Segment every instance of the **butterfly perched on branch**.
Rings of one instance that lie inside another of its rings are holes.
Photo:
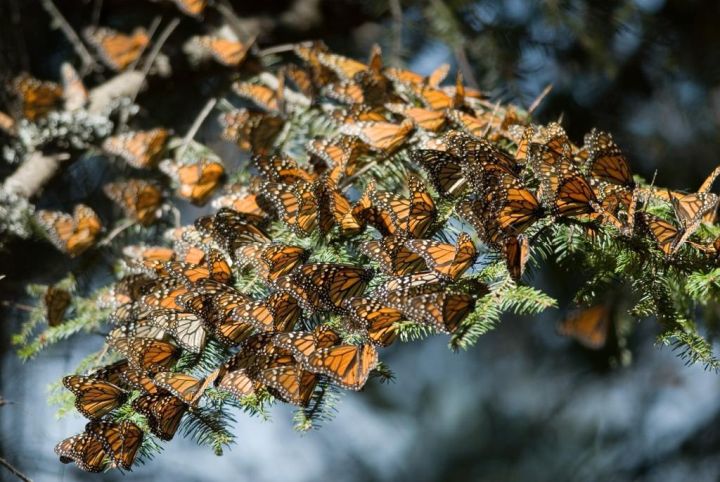
[[[97,238],[103,228],[99,217],[91,208],[83,204],[77,204],[72,216],[65,213],[56,211],[40,210],[36,215],[37,222],[45,229],[51,242],[61,251],[72,257],[77,256],[96,244]]]

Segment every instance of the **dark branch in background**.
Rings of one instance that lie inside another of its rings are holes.
[[[15,476],[20,480],[24,482],[32,482],[32,480],[17,469],[6,460],[0,456],[0,465],[4,466],[8,470]]]

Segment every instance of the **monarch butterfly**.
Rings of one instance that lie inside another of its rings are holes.
[[[530,248],[528,239],[523,235],[509,235],[504,239],[503,248],[503,253],[506,261],[506,265],[512,279],[518,281],[522,276],[524,272],[526,264],[529,258]]]
[[[629,189],[633,189],[635,185],[629,163],[618,146],[615,143],[611,135],[607,133],[594,129],[585,137],[585,143],[588,154],[587,164],[588,168],[588,172],[592,179],[622,186]]]
[[[410,197],[405,199],[390,193],[371,193],[371,198],[374,205],[386,214],[386,218],[383,218],[383,224],[382,228],[392,234],[398,231],[413,237],[418,238],[423,236],[435,218],[436,212],[434,201],[419,178],[410,175],[407,180]]]
[[[318,225],[318,202],[313,184],[302,182],[297,182],[290,186],[274,183],[268,183],[264,185],[263,193],[272,203],[282,221],[299,237],[308,237]]]
[[[418,164],[426,171],[433,186],[442,196],[451,197],[462,194],[467,184],[467,179],[464,175],[463,168],[461,159],[449,152],[432,149],[422,149],[413,151],[411,155],[414,163]]]
[[[196,162],[189,164],[181,165],[168,161],[163,161],[160,165],[160,169],[174,179],[179,185],[177,193],[180,197],[190,200],[193,204],[200,205],[205,204],[208,199],[220,183],[225,172],[224,167],[220,162],[203,158]]]
[[[639,214],[644,225],[655,240],[659,249],[667,256],[674,254],[688,239],[695,231],[699,225],[698,223],[683,231],[671,223],[648,213],[643,212]]]
[[[475,297],[465,294],[441,292],[421,294],[408,299],[402,293],[390,292],[385,299],[388,305],[399,310],[410,320],[431,326],[437,331],[443,333],[452,333],[456,331],[462,321],[475,308]]]
[[[357,74],[365,71],[369,68],[368,65],[362,63],[350,58],[328,52],[318,51],[316,54],[318,61],[324,66],[331,70],[340,78],[344,80],[353,80]]]
[[[548,126],[538,129],[534,134],[532,139],[527,148],[527,164],[541,181],[543,196],[550,196],[557,191],[559,184],[568,178],[580,175],[580,170],[573,160],[572,145],[563,128],[558,123],[550,123]]]
[[[361,122],[387,122],[384,111],[375,107],[357,104],[355,104],[348,108],[338,108],[330,112],[330,116],[337,124],[351,124]]]
[[[386,104],[385,108],[392,112],[403,116],[411,120],[417,127],[434,132],[438,131],[444,127],[446,121],[445,114],[441,111],[437,111],[416,107],[410,106],[403,104]]]
[[[416,273],[415,274],[400,276],[387,281],[376,288],[374,292],[374,297],[382,301],[386,301],[391,294],[394,294],[408,298],[422,294],[436,292],[443,289],[447,283],[447,279],[434,272]]]
[[[122,378],[124,385],[136,390],[139,390],[145,393],[155,395],[161,392],[153,379],[140,370],[128,369],[122,373]]]
[[[79,74],[71,64],[64,62],[61,66],[61,74],[63,90],[63,97],[65,110],[74,111],[83,107],[89,101],[89,94]]]
[[[309,355],[303,366],[311,372],[328,376],[333,382],[344,388],[352,390],[360,390],[365,384],[371,371],[376,368],[378,361],[378,354],[373,344],[353,345],[347,345],[344,344],[325,348],[319,348]]]
[[[95,48],[103,62],[110,68],[116,71],[120,71],[124,70],[138,59],[151,40],[146,32],[143,28],[138,28],[130,35],[126,35],[117,31],[105,27],[95,28],[90,27],[85,29],[83,33],[87,42]]]
[[[292,184],[298,181],[312,182],[315,178],[315,176],[299,166],[295,160],[289,157],[282,155],[265,156],[259,155],[252,158],[253,163],[264,178],[269,181],[284,184]]]
[[[696,224],[700,224],[707,213],[716,209],[720,199],[717,195],[707,192],[698,192],[676,197],[671,193],[669,194],[672,206],[676,216],[684,230],[697,230]]]
[[[168,130],[161,128],[158,128],[147,131],[134,131],[107,138],[103,143],[103,148],[106,152],[122,157],[127,163],[136,168],[140,169],[149,168],[155,166],[165,147],[169,134]]]
[[[38,80],[26,74],[21,74],[12,81],[11,86],[12,91],[16,94],[19,99],[20,107],[23,117],[31,121],[34,121],[45,116],[57,107],[62,99],[63,91],[60,85],[52,82]]]
[[[365,255],[379,264],[382,271],[386,274],[393,276],[409,274],[428,269],[422,257],[406,247],[405,240],[402,236],[387,236],[379,240],[367,241],[361,245],[360,250]]]
[[[250,305],[253,300],[234,290],[233,291],[222,293],[214,296],[208,297],[209,303],[208,312],[205,317],[205,321],[211,325],[214,336],[222,343],[229,346],[234,346],[246,339],[255,332],[255,326],[242,320],[238,320],[232,316],[237,307]]]
[[[365,329],[368,337],[371,342],[377,346],[386,347],[390,345],[394,342],[398,335],[397,329],[395,323],[402,320],[404,316],[399,310],[386,306],[386,304],[376,299],[370,298],[355,297],[345,301],[344,306],[348,312],[348,316],[351,321]]]
[[[309,257],[309,253],[300,247],[280,244],[273,244],[267,245],[255,243],[239,247],[235,252],[236,257],[243,262],[251,264],[262,278],[272,282],[279,277],[284,275],[291,271],[297,266],[305,261]]]
[[[41,210],[37,213],[37,219],[39,223],[47,232],[49,239],[56,248],[72,257],[78,256],[95,244],[98,235],[102,229],[101,221],[95,212],[89,207],[83,204],[77,204],[72,216],[61,212]]]
[[[99,303],[102,308],[111,308],[116,309],[124,305],[129,304],[141,297],[143,287],[152,282],[152,279],[143,274],[131,274],[125,276],[113,285],[107,296],[100,299]]]
[[[307,406],[310,400],[318,380],[317,376],[313,373],[305,370],[295,361],[293,357],[287,355],[275,357],[264,366],[257,371],[257,375],[254,375],[258,382],[266,386],[270,392],[274,394],[284,401],[300,406]]]
[[[146,260],[171,261],[175,259],[176,253],[174,249],[168,247],[162,246],[134,245],[129,245],[124,247],[122,252],[125,257],[137,260]]]
[[[459,131],[449,131],[445,136],[448,147],[448,152],[463,160],[461,164],[465,170],[465,176],[480,183],[484,180],[481,176],[487,172],[506,175],[514,179],[519,171],[519,167],[514,158],[508,155],[486,140],[473,138]]]
[[[181,313],[168,310],[160,309],[151,312],[147,316],[147,320],[150,325],[162,329],[171,333],[174,340],[184,349],[193,353],[200,353],[206,344],[207,334],[204,324],[203,319],[192,313]],[[161,346],[161,353],[166,354],[171,350],[168,346]]]
[[[254,42],[242,42],[215,37],[207,36],[197,37],[197,43],[219,63],[225,66],[232,67],[238,67],[246,58],[248,53]]]
[[[201,380],[183,373],[166,372],[162,372],[155,375],[153,379],[154,383],[159,387],[168,392],[189,405],[193,404],[201,393],[200,391],[203,384]]]
[[[331,347],[339,343],[341,339],[337,332],[323,325],[318,325],[311,331],[298,331],[287,333],[280,333],[272,336],[272,346],[289,351],[295,358],[302,361],[305,360],[319,349]]]
[[[103,189],[108,198],[121,207],[127,217],[136,220],[146,226],[151,224],[156,218],[156,214],[162,202],[162,194],[159,188],[153,183],[139,179],[128,179],[130,180],[110,183],[106,184]]]
[[[212,202],[212,207],[216,209],[224,208],[228,208],[240,214],[249,220],[257,224],[263,223],[268,215],[258,203],[258,199],[256,194],[251,194],[242,190],[235,190],[231,187],[227,193],[215,198]]]
[[[187,287],[180,281],[172,278],[158,278],[143,288],[144,295],[137,301],[139,305],[148,310],[165,309],[182,312],[184,307],[178,303],[178,299],[189,291]]]
[[[445,113],[451,122],[471,136],[480,139],[486,135],[492,126],[494,118],[488,119],[484,117],[478,117],[461,110],[455,109],[450,109]]]
[[[430,269],[439,274],[451,280],[455,280],[461,276],[474,262],[477,255],[477,251],[471,237],[466,233],[461,233],[456,240],[457,245],[437,242],[430,240],[409,240],[405,242],[405,246],[422,257],[425,261]]]
[[[426,85],[406,84],[406,87],[410,94],[417,99],[427,108],[432,110],[441,111],[455,107],[455,99],[439,88]]]
[[[215,214],[199,218],[195,222],[195,226],[199,232],[209,236],[227,251],[234,252],[240,245],[251,243],[269,243],[270,240],[267,234],[259,228],[247,222],[247,218],[240,213],[228,208],[221,208]]]
[[[282,129],[284,125],[285,121],[282,117],[274,114],[251,112],[246,109],[240,109],[227,113],[221,116],[220,121],[224,127],[223,138],[237,143],[240,148],[247,151],[253,151],[254,153],[263,154],[268,152],[272,149],[275,139]]]
[[[357,105],[366,105],[370,103],[366,97],[364,89],[359,83],[352,81],[340,81],[326,85],[325,85],[322,91],[325,96],[336,101],[344,104]]]
[[[266,111],[277,112],[281,112],[282,97],[283,93],[281,88],[274,90],[263,85],[253,84],[245,82],[235,82],[232,86],[234,92],[241,97],[249,100]]]
[[[350,124],[345,124],[340,127],[339,132],[343,134],[356,137],[366,144],[373,150],[381,152],[386,155],[392,154],[404,144],[414,129],[414,123],[410,120],[406,119],[401,124],[396,124],[389,122],[381,122],[363,121]]]
[[[315,42],[299,44],[295,46],[294,53],[304,61],[310,70],[313,83],[316,86],[323,86],[337,79],[336,75],[332,70],[325,66],[319,61],[318,54],[322,52],[328,52],[327,46],[319,40]]]
[[[158,395],[143,395],[133,401],[132,406],[138,412],[147,417],[150,429],[153,433],[161,439],[167,441],[172,440],[188,407],[183,401],[172,395],[168,394],[160,394]]]
[[[106,420],[98,420],[88,423],[85,429],[85,433],[89,434],[102,442],[105,451],[114,463],[126,470],[130,470],[132,466],[136,454],[141,445],[144,433],[137,425],[132,422],[126,420],[118,423]]]
[[[184,13],[188,15],[197,17],[203,13],[207,5],[207,0],[173,0],[177,7]]]
[[[340,136],[339,139],[335,138],[317,138],[310,141],[305,146],[307,151],[312,155],[322,160],[326,164],[325,168],[331,172],[330,176],[336,184],[342,178],[346,176],[350,176],[354,174],[358,165],[358,158],[365,153],[364,145],[356,138],[348,136]]]
[[[573,338],[584,346],[591,349],[598,350],[605,346],[609,334],[611,323],[611,314],[610,310],[604,303],[587,308],[579,310],[573,313],[559,324],[557,329],[561,335]]]
[[[292,329],[300,317],[300,308],[296,300],[290,294],[276,292],[264,299],[248,303],[235,307],[228,318],[234,322],[247,324],[258,330],[266,332],[286,332]]]
[[[500,227],[497,218],[497,199],[503,195],[501,191],[496,188],[486,191],[486,198],[476,199],[468,198],[464,199],[457,204],[456,209],[460,217],[471,224],[475,229],[481,240],[486,244],[495,248],[499,248],[502,244],[501,240],[505,234]]]
[[[294,64],[289,64],[284,67],[283,72],[284,76],[290,80],[300,92],[310,99],[314,99],[317,94],[317,87],[313,80],[312,74],[306,70]]]
[[[63,385],[75,395],[75,406],[78,411],[86,417],[90,419],[100,418],[123,404],[127,398],[127,394],[124,390],[109,382],[88,377],[75,375],[63,377]]]
[[[365,289],[372,276],[368,270],[350,265],[319,263],[303,265],[291,273],[276,280],[276,286],[280,291],[288,293],[297,299],[303,309],[313,312],[318,310],[339,311],[345,299],[360,295]]]
[[[230,266],[220,251],[213,249],[208,251],[205,265],[196,265],[189,263],[173,261],[158,265],[162,270],[190,285],[204,279],[211,279],[223,283],[228,283],[231,279],[233,274]]]
[[[123,359],[109,365],[104,366],[97,369],[92,372],[87,376],[94,379],[106,381],[117,386],[125,386],[123,375],[129,368],[128,361]]]
[[[545,211],[533,193],[527,189],[520,187],[508,187],[504,192],[504,196],[503,203],[497,214],[497,221],[499,226],[502,230],[516,234],[520,234],[545,215]]]
[[[384,72],[387,77],[394,81],[402,84],[423,85],[427,85],[431,87],[436,87],[445,79],[450,68],[450,64],[442,64],[431,73],[431,74],[426,77],[409,70],[401,69],[390,67],[385,68]]]
[[[588,181],[580,175],[576,175],[566,179],[560,183],[554,201],[554,214],[558,216],[574,216],[593,213],[598,202],[597,198]]]
[[[61,462],[65,464],[75,462],[76,466],[82,470],[89,472],[102,472],[108,467],[108,458],[103,441],[94,435],[89,433],[84,432],[63,440],[55,446],[54,451],[59,457]]]
[[[59,326],[63,321],[67,310],[71,303],[71,295],[67,290],[52,286],[48,286],[44,294],[45,316],[49,326],[54,327]]]
[[[323,176],[313,184],[313,193],[318,209],[317,223],[321,233],[325,234],[329,232],[333,225],[337,225],[341,235],[346,236],[357,234],[365,228],[365,224],[364,220],[357,212],[350,202],[338,188],[329,176]]]
[[[164,371],[175,362],[179,354],[179,350],[173,345],[165,341],[148,338],[139,337],[131,338],[119,338],[109,337],[108,344],[126,358],[131,368],[153,372]]]

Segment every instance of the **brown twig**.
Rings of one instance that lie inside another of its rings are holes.
[[[147,31],[147,35],[151,42],[163,18],[156,16],[151,23],[151,24]],[[128,70],[135,70],[145,51],[150,43],[149,41],[147,44],[143,45],[138,54],[136,59],[128,66]]]
[[[2,301],[2,305],[8,307],[9,307],[23,311],[29,312],[34,311],[35,307],[28,305],[20,303],[16,303],[9,301],[5,300],[7,301]]]
[[[124,231],[137,223],[135,220],[126,220],[125,222],[120,224],[113,229],[108,235],[99,242],[97,246],[105,246],[109,244],[116,237]]]
[[[163,46],[180,22],[180,18],[174,18],[164,29],[161,33],[143,64],[141,71],[142,80],[144,81],[147,77],[152,66],[160,52]],[[123,128],[127,123],[129,115],[129,108],[126,108],[121,112],[118,124],[118,129]],[[139,93],[143,82],[142,81],[138,87],[131,96],[130,100],[130,104],[133,104]]]
[[[95,59],[84,45],[75,31],[67,21],[51,0],[41,0],[43,7],[57,24],[73,47],[75,51],[80,57],[82,62],[81,75],[85,75],[98,65]]]
[[[182,141],[182,143],[178,151],[177,159],[182,160],[184,156],[189,144],[196,135],[202,124],[215,106],[217,102],[217,98],[210,98],[207,102],[196,118],[188,131]]]
[[[528,109],[528,114],[532,114],[539,106],[553,89],[553,84],[548,84],[532,103]]]
[[[0,457],[0,465],[5,467],[14,475],[20,480],[24,482],[32,482],[32,480],[21,472],[7,461],[4,458]]]

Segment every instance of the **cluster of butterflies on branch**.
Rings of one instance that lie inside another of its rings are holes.
[[[462,336],[479,299],[488,294],[488,287],[477,280],[477,259],[484,253],[504,258],[509,279],[521,280],[534,240],[548,225],[577,224],[590,239],[606,232],[623,239],[646,238],[668,259],[686,246],[715,256],[720,243],[690,240],[703,221],[713,221],[719,197],[709,191],[720,169],[716,169],[696,193],[684,194],[636,185],[628,161],[610,135],[595,129],[576,147],[559,124],[532,125],[523,110],[489,102],[479,91],[466,87],[459,73],[453,85],[442,85],[449,67],[442,66],[427,76],[384,65],[379,47],[373,48],[367,64],[333,53],[319,41],[275,49],[274,53],[293,52],[296,60],[252,80],[234,80],[229,90],[244,107],[225,108],[219,119],[225,139],[252,153],[249,180],[233,183],[211,204],[217,211],[166,233],[167,245],[135,245],[124,248],[124,275],[100,301],[111,311],[107,344],[114,362],[86,374],[67,376],[62,383],[74,395],[76,409],[90,420],[83,432],[62,441],[55,447],[61,461],[95,472],[115,467],[129,470],[149,433],[165,441],[217,391],[240,401],[269,394],[277,400],[301,407],[319,403],[328,386],[359,391],[379,366],[378,350],[395,343],[401,324],[411,324],[433,332]],[[171,142],[169,129],[127,131],[105,139],[100,147],[142,174],[158,168],[177,185],[176,194],[202,206],[227,177],[221,160],[201,155],[192,162],[165,160]],[[79,204],[72,214],[40,210],[37,217],[53,244],[72,257],[97,245],[104,228],[93,208]],[[167,197],[160,186],[139,176],[105,185],[104,191],[132,221],[147,226],[156,221]],[[131,69],[151,40],[143,31],[120,36],[102,28],[85,34],[110,69]],[[70,71],[64,87],[23,77],[14,84],[26,120],[39,120],[79,87]],[[253,43],[207,36],[193,40],[215,60],[233,70],[257,53]],[[332,133],[303,139],[301,149],[286,149],[301,128],[293,123],[310,110],[329,121]],[[71,301],[66,291],[50,288],[45,296],[50,325],[59,325]],[[643,208],[653,199],[672,206],[673,220],[656,217]],[[394,166],[404,173],[400,188],[372,175]],[[199,15],[206,8],[205,1],[176,1],[186,14]],[[567,335],[586,330],[582,316],[568,323]],[[209,351],[223,355],[210,370],[201,362]],[[343,262],[329,253],[347,252]],[[251,274],[251,286],[241,281]]]

